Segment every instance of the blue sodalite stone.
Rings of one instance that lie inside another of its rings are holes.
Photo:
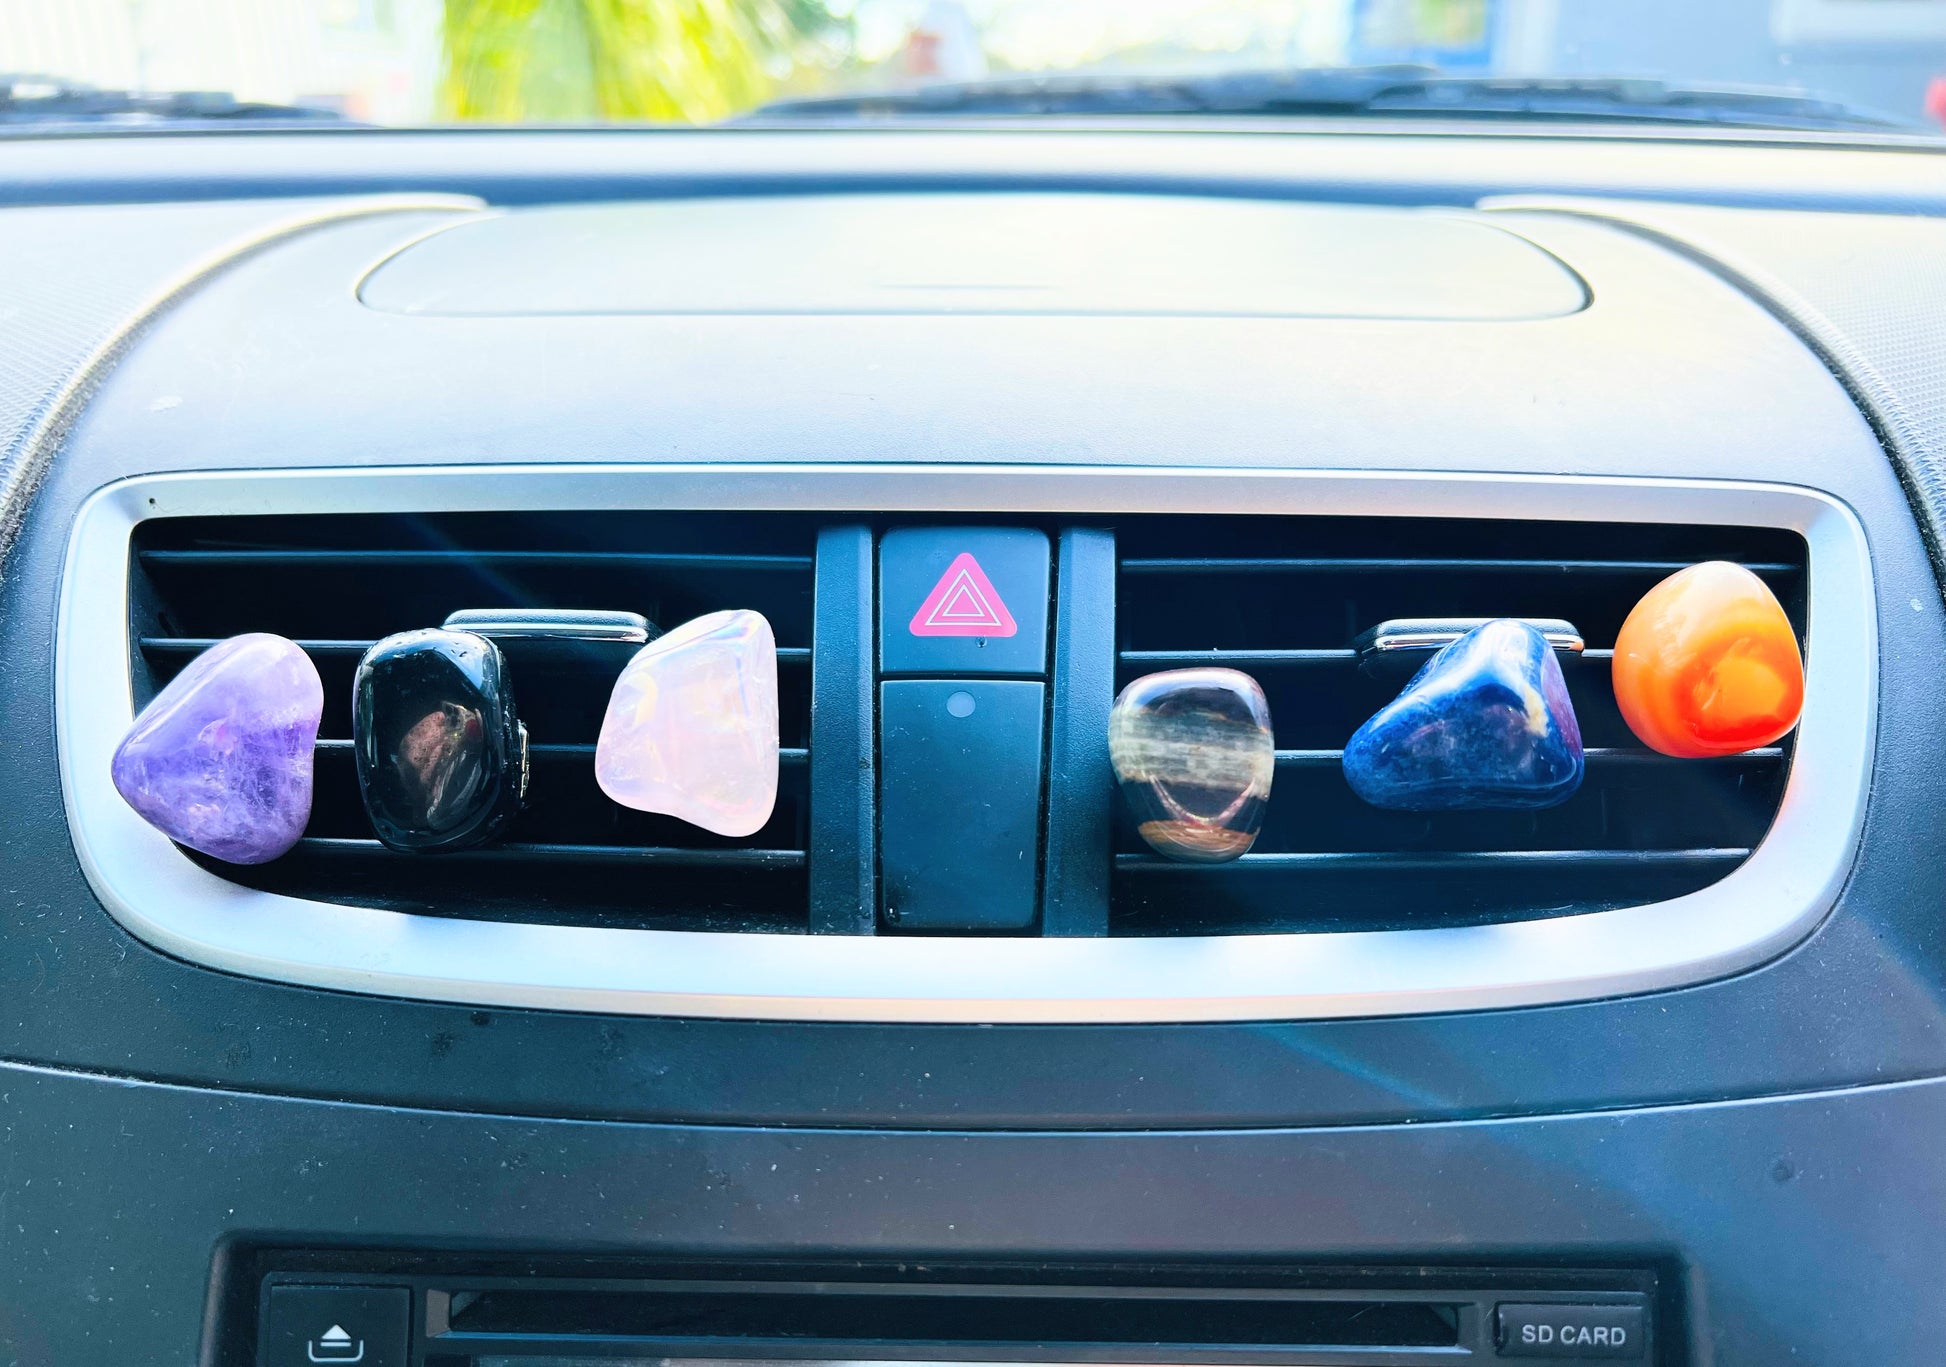
[[[1555,652],[1536,629],[1518,620],[1496,620],[1476,628],[1434,655],[1395,700],[1362,725],[1344,749],[1343,766],[1347,780],[1361,798],[1378,807],[1419,811],[1491,808],[1542,808],[1562,803],[1578,789],[1584,773],[1583,742]]]

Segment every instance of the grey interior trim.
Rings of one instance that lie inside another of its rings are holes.
[[[68,548],[57,639],[56,726],[67,814],[80,864],[106,908],[132,933],[165,952],[222,970],[325,988],[469,1003],[662,1015],[858,1021],[1101,1022],[1279,1019],[1412,1014],[1592,999],[1681,986],[1751,968],[1796,944],[1829,912],[1852,863],[1869,786],[1877,686],[1877,633],[1870,557],[1861,524],[1841,502],[1809,488],[1742,482],[1438,473],[929,466],[526,465],[245,471],[135,477],[98,490],[79,513]],[[546,926],[429,917],[314,902],[243,888],[202,870],[122,803],[109,782],[109,756],[132,714],[127,623],[130,532],[147,517],[278,513],[470,511],[591,507],[1100,513],[1189,512],[1502,517],[1514,506],[1524,518],[1780,526],[1808,539],[1810,654],[1804,715],[1787,789],[1774,828],[1748,861],[1708,889],[1659,903],[1555,919],[1448,929],[1156,939],[1004,939],[750,935]]]

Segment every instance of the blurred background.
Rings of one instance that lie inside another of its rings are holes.
[[[722,120],[774,99],[1025,73],[1076,70],[1210,70],[1414,61],[1470,73],[1652,76],[1680,83],[1781,86],[1915,119],[1946,122],[1946,0],[0,0],[0,74],[52,76],[119,90],[223,90],[246,99],[329,108],[356,120],[388,124]]]

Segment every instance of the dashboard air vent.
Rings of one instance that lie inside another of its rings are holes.
[[[1802,636],[1808,587],[1806,543],[1793,532],[1757,528],[1436,519],[1148,514],[1025,519],[1059,545],[1048,712],[1050,741],[1040,922],[1020,934],[1139,936],[1408,929],[1536,919],[1663,900],[1711,885],[1748,857],[1778,813],[1793,742],[1719,760],[1670,760],[1641,747],[1620,718],[1608,682],[1611,647],[1629,608],[1660,578],[1699,559],[1735,559],[1770,582]],[[249,886],[323,901],[440,915],[619,928],[893,934],[875,917],[873,613],[846,585],[870,574],[873,542],[897,520],[798,513],[606,512],[149,519],[136,530],[131,589],[137,705],[219,637],[268,630],[296,639],[316,660],[327,689],[312,822],[297,851],[266,866],[206,866]],[[375,841],[358,796],[350,739],[351,671],[373,640],[474,608],[622,609],[667,627],[728,606],[754,608],[771,619],[780,647],[782,782],[775,816],[754,836],[731,840],[608,802],[593,781],[593,748],[616,667],[612,653],[535,668],[511,655],[518,708],[531,733],[529,803],[501,842],[436,856],[394,854]],[[1341,746],[1404,682],[1364,668],[1353,642],[1383,621],[1491,617],[1556,618],[1578,630],[1587,649],[1561,656],[1589,756],[1585,784],[1565,805],[1543,811],[1418,814],[1376,810],[1355,797],[1341,773]],[[1225,664],[1256,676],[1268,695],[1278,755],[1271,803],[1254,850],[1227,866],[1169,863],[1144,847],[1093,754],[1105,735],[1107,691],[1147,672],[1201,664]],[[822,769],[811,765],[813,626],[829,695]],[[814,827],[812,792],[834,797]]]
[[[1791,743],[1717,761],[1670,760],[1643,748],[1622,722],[1609,685],[1611,646],[1628,611],[1657,580],[1696,560],[1742,561],[1775,589],[1803,639],[1806,547],[1797,534],[1766,529],[1386,519],[1178,517],[1126,520],[1118,527],[1117,687],[1146,672],[1211,663],[1248,671],[1266,688],[1275,729],[1276,771],[1264,829],[1253,851],[1232,865],[1173,864],[1149,854],[1123,813],[1117,821],[1109,933],[1131,935],[1387,929],[1527,919],[1653,901],[1692,892],[1725,876],[1765,836],[1782,796]],[[1562,661],[1588,753],[1582,790],[1560,807],[1536,812],[1399,813],[1364,806],[1346,786],[1340,749],[1360,723],[1394,696],[1404,680],[1367,678],[1350,643],[1387,618],[1488,617],[1564,618],[1578,626],[1588,649]]]
[[[815,522],[790,515],[588,513],[156,519],[142,525],[134,546],[131,593],[137,707],[215,640],[244,631],[270,631],[296,639],[316,662],[326,690],[312,819],[299,849],[267,866],[214,866],[226,878],[286,894],[386,909],[542,922],[667,929],[803,930],[806,922],[807,776]],[[771,619],[779,645],[782,764],[778,805],[769,824],[749,838],[724,839],[678,821],[623,809],[601,795],[593,776],[593,748],[613,679],[613,661],[563,659],[544,669],[515,669],[517,711],[529,728],[532,772],[527,805],[505,840],[487,848],[430,857],[396,854],[376,842],[359,798],[350,743],[351,675],[361,655],[378,637],[439,623],[456,609],[528,607],[635,610],[666,629],[722,607],[754,608]]]

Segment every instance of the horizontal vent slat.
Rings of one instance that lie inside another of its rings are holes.
[[[570,760],[581,759],[592,761],[597,748],[595,743],[543,743],[530,740],[528,750],[533,758]],[[801,747],[782,747],[779,751],[779,763],[782,768],[791,769],[804,767],[808,762],[808,750]],[[353,742],[346,738],[320,738],[315,745],[316,750],[333,753],[350,752]]]
[[[775,849],[701,849],[590,845],[556,842],[504,842],[474,849],[429,856],[392,851],[374,839],[306,837],[298,847],[304,853],[385,861],[393,859],[418,862],[430,859],[457,864],[506,863],[546,863],[555,864],[598,863],[695,869],[792,870],[804,868],[807,856],[803,850]]]
[[[1150,649],[1121,651],[1118,658],[1125,665],[1158,668],[1217,666],[1241,669],[1320,665],[1324,666],[1355,665],[1359,659],[1358,651],[1348,648],[1241,649],[1209,648],[1177,650]],[[1576,659],[1589,663],[1610,663],[1613,656],[1613,648],[1587,648],[1580,652],[1560,655],[1564,667],[1572,668]]]
[[[525,564],[689,570],[770,571],[810,571],[815,565],[811,555],[764,555],[573,550],[301,549],[272,549],[208,549],[150,550],[139,553],[144,566],[189,565],[231,567],[293,564],[357,567],[394,564],[409,565],[464,563],[507,565]]]
[[[1763,747],[1732,755],[1708,757],[1700,759],[1679,759],[1642,747],[1591,747],[1583,751],[1588,764],[1597,767],[1638,764],[1770,764],[1783,761],[1786,752],[1780,747]],[[1277,767],[1329,767],[1342,764],[1343,749],[1281,749],[1274,752]]]
[[[218,644],[222,638],[145,636],[138,639],[138,645],[143,652],[169,656],[196,655]],[[377,642],[372,639],[339,640],[327,639],[296,639],[294,643],[311,655],[350,655],[361,656]],[[811,647],[778,646],[777,656],[780,666],[802,667],[810,665]]]
[[[1363,574],[1480,572],[1515,574],[1671,574],[1693,562],[1670,560],[1580,560],[1446,557],[1207,557],[1123,558],[1120,569],[1131,575],[1200,574],[1319,573]],[[1760,575],[1788,576],[1800,568],[1787,562],[1744,561],[1745,566]]]
[[[1567,866],[1592,870],[1678,866],[1701,867],[1711,866],[1732,867],[1750,855],[1748,847],[1668,850],[1523,850],[1415,852],[1307,852],[1251,853],[1224,864],[1189,864],[1144,854],[1117,854],[1114,865],[1119,872],[1139,874],[1249,874],[1311,869],[1368,870],[1373,872],[1502,869],[1544,866]]]
[[[1181,667],[1212,666],[1236,668],[1356,664],[1358,652],[1347,648],[1250,650],[1226,649],[1177,650],[1125,650],[1119,653],[1122,663],[1158,669]]]

